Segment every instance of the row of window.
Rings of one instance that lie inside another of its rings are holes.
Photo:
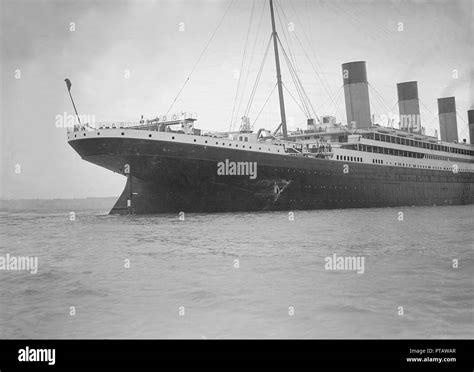
[[[469,163],[469,159],[451,157],[449,158],[444,156],[430,155],[416,152],[406,151],[395,149],[363,145],[358,145],[357,149],[360,151],[389,155],[405,157],[421,159],[429,159],[449,161],[450,160],[454,160],[457,162]]]
[[[438,144],[411,139],[388,135],[376,133],[363,134],[364,138],[370,139],[409,146],[428,149],[437,151],[441,151],[453,153],[474,156],[474,151],[467,149],[460,149],[455,147],[451,147]]]
[[[336,159],[339,160],[349,161],[358,162],[363,162],[363,158],[362,157],[358,157],[342,155],[336,155]]]
[[[394,163],[394,165],[399,166],[405,167],[409,167],[422,169],[441,170],[452,171],[455,169],[451,167],[445,167],[426,165],[411,164],[405,163]],[[468,169],[460,168],[455,168],[460,172],[469,172],[469,170]]]
[[[360,146],[358,148],[362,151],[367,152],[384,154],[388,155],[401,156],[415,158],[424,158],[425,154],[416,152],[406,151],[395,149],[380,147],[375,146],[359,145]]]
[[[222,142],[222,146],[224,146],[227,144],[224,142]],[[232,147],[232,143],[228,143],[229,147]],[[239,148],[239,144],[235,144],[235,147]],[[246,147],[245,145],[241,145],[241,147],[245,149]],[[206,144],[208,144],[208,141],[206,140],[203,142]],[[252,146],[248,146],[248,149],[252,149]],[[216,141],[215,144],[218,145],[219,145],[219,142]],[[271,148],[267,148],[269,152],[270,150],[271,152]],[[262,150],[262,147],[257,148],[260,150]],[[277,152],[280,153],[280,151],[278,148]],[[174,140],[175,138],[173,135],[172,139]],[[197,142],[196,138],[195,140],[194,138],[194,142]],[[247,137],[245,137],[245,138],[247,142]]]
[[[424,169],[441,170],[447,170],[451,171],[452,169],[453,168],[447,167],[432,166],[426,165],[411,164],[405,163],[399,163],[395,162],[394,164],[395,166],[408,167]],[[350,156],[336,155],[336,159],[338,160],[351,161],[362,162],[362,158]],[[380,159],[372,159],[372,163],[375,164],[384,164],[384,160]],[[466,169],[460,168],[457,170],[462,171],[469,171]]]
[[[449,158],[441,156],[433,155],[425,155],[426,160],[427,159],[440,160],[449,160]]]

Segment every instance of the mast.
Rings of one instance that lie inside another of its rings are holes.
[[[272,34],[274,45],[274,50],[276,67],[277,77],[277,81],[279,97],[280,110],[281,120],[281,125],[283,133],[283,137],[286,141],[287,137],[287,130],[285,109],[284,102],[283,89],[281,77],[281,73],[279,57],[278,44],[277,40],[278,36],[276,31],[273,6],[273,0],[269,0],[270,2],[271,19],[272,25]]]

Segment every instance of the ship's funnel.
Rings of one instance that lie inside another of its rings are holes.
[[[468,110],[468,122],[469,128],[470,142],[473,146],[474,144],[474,109],[472,110]]]
[[[342,64],[342,68],[344,88],[346,111],[348,125],[359,128],[367,128],[371,126],[371,118],[369,98],[366,65],[365,61],[359,61]]]
[[[458,141],[457,123],[456,112],[455,97],[447,97],[443,98],[438,98],[438,108],[440,129],[441,141],[451,142]]]
[[[416,81],[397,83],[398,100],[400,120],[400,129],[408,132],[421,133],[420,109],[419,106],[418,89]]]

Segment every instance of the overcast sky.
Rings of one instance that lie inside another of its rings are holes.
[[[233,117],[241,117],[271,33],[267,0],[206,1],[202,0],[120,1],[48,1],[0,0],[1,6],[1,164],[2,178],[0,193],[2,198],[60,198],[119,195],[126,181],[123,177],[82,160],[67,143],[65,129],[56,127],[56,116],[73,112],[64,82],[66,76],[72,80],[72,92],[80,115],[94,116],[96,121],[119,120],[135,120],[142,114],[150,117],[165,113],[230,5],[230,9],[171,112],[192,111],[198,114],[197,127],[224,131],[229,129],[250,21],[250,31],[240,88],[244,91],[241,108]],[[437,97],[456,95],[460,139],[468,137],[466,112],[474,103],[473,39],[474,31],[473,0],[419,1],[351,1],[279,0],[277,25],[283,44],[293,52],[302,82],[318,115],[331,114],[344,123],[345,113],[342,92],[341,63],[362,60],[367,61],[372,111],[375,115],[397,114],[396,82],[417,80],[422,104],[422,124],[431,135],[437,127]],[[275,84],[275,72],[272,48],[266,60],[263,77],[250,112],[252,124]],[[275,90],[254,127],[273,129],[279,124],[277,95]],[[290,130],[303,126],[305,117],[285,91]],[[296,96],[287,68],[282,60],[284,85]],[[247,70],[251,71],[243,90]]]

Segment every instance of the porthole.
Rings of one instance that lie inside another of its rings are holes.
[[[122,137],[125,133],[123,132],[121,132]]]
[[[206,139],[205,143],[207,144],[208,142]]]
[[[196,142],[196,139],[194,139],[194,142]]]
[[[173,140],[176,138],[173,136],[172,139]]]
[[[147,136],[150,138],[153,136],[150,134]]]
[[[86,136],[86,133],[84,133],[83,136]]]
[[[77,138],[77,135],[74,135],[75,138]]]

